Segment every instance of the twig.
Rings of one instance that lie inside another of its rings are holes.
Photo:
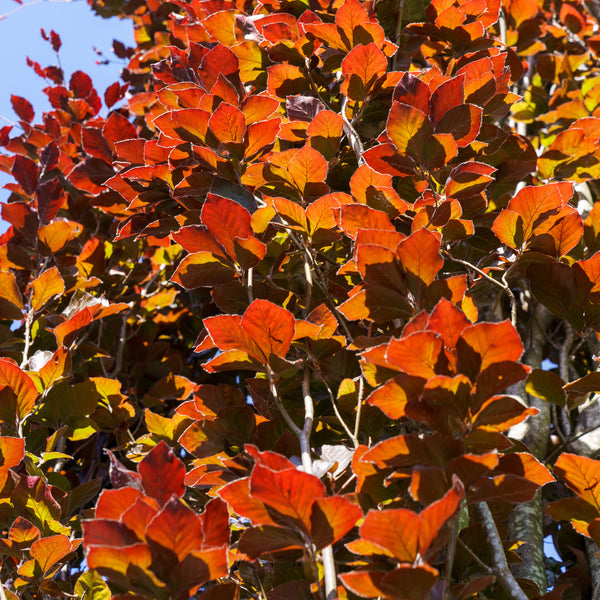
[[[359,385],[357,403],[357,409],[355,421],[354,433],[353,440],[355,447],[358,447],[358,436],[362,409],[362,405],[364,397],[364,379],[362,375],[359,378]]]
[[[267,373],[269,382],[270,392],[274,399],[277,407],[288,426],[299,439],[302,434],[302,431],[294,422],[288,412],[283,405],[280,398],[275,380],[275,376],[271,368],[267,365]]]
[[[457,543],[459,532],[459,515],[456,515],[454,519],[450,540],[446,555],[445,574],[443,596],[443,600],[450,600],[450,587],[452,570],[455,556]]]
[[[298,437],[300,442],[302,463],[305,472],[312,474],[312,461],[310,455],[310,437],[312,430],[314,415],[314,405],[310,390],[310,370],[306,364],[303,379],[302,388],[305,412],[305,417],[303,429],[299,433]]]
[[[312,290],[313,284],[311,267],[310,262],[310,257],[308,251],[304,253],[303,261],[304,263],[304,269],[306,281],[306,294],[305,301],[304,316],[308,315],[312,299]]]
[[[126,337],[127,317],[125,314],[122,318],[121,329],[120,328],[119,340],[116,357],[115,366],[113,370],[113,376],[118,375],[122,369],[123,361],[124,348],[126,341]]]
[[[477,554],[472,551],[467,544],[465,544],[462,540],[458,539],[458,544],[460,544],[463,549],[467,551],[477,564],[489,574],[493,574],[493,569],[483,562],[477,555]]]
[[[366,162],[365,161],[362,155],[364,151],[364,147],[356,130],[348,119],[346,113],[348,98],[344,96],[340,113],[344,122],[344,131],[348,137],[351,146],[356,156],[359,167]]]
[[[27,313],[25,321],[25,343],[23,351],[23,355],[22,360],[20,366],[22,370],[27,366],[29,359],[29,354],[31,343],[31,328],[33,320],[34,315],[34,311],[32,307],[30,307]],[[29,300],[29,304],[32,302]]]
[[[503,274],[501,282],[495,279],[476,266],[469,262],[455,257],[446,251],[442,251],[446,257],[452,261],[462,265],[476,272],[501,289],[508,295],[511,306],[510,312],[512,317],[510,318],[512,325],[516,327],[517,321],[516,300],[514,294],[506,281],[506,278],[510,272],[510,268]]]
[[[478,514],[490,548],[493,561],[493,565],[492,569],[500,584],[512,600],[528,600],[528,598],[513,576],[506,559],[500,536],[493,517],[489,508],[486,502],[480,502],[473,505]]]

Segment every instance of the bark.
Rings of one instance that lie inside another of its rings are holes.
[[[538,586],[541,595],[546,592],[547,582],[543,545],[542,502],[541,492],[538,492],[532,501],[516,506],[509,519],[509,531],[510,539],[524,542],[517,551],[523,562],[512,567],[516,577],[532,580]],[[520,387],[520,396],[525,399],[528,405],[538,409],[539,413],[522,424],[512,429],[510,433],[511,437],[518,439],[526,445],[535,457],[542,461],[545,459],[551,420],[551,411],[548,403],[526,394],[524,382]],[[524,362],[533,368],[541,368],[541,363],[544,357],[543,353],[546,340],[545,333],[553,317],[546,308],[537,303],[532,315]]]

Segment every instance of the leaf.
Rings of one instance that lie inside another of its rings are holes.
[[[426,113],[418,109],[399,102],[394,102],[390,111],[387,123],[386,130],[389,137],[397,150],[401,154],[407,154],[418,160],[421,158],[426,140],[430,138],[434,133],[433,126]]]
[[[247,555],[252,561],[263,554],[270,553],[276,551],[299,549],[304,548],[304,542],[298,534],[284,528],[267,525],[248,528],[243,532],[239,542],[239,551]]]
[[[360,508],[342,496],[337,495],[323,498],[316,498],[312,508],[311,519],[311,534],[313,542],[317,549],[321,549],[338,541],[348,533],[362,516],[362,512]]]
[[[307,145],[305,145],[293,156],[288,165],[288,173],[291,181],[302,194],[306,193],[310,194],[311,185],[324,182],[327,176],[328,166],[326,159],[316,150]]]
[[[440,239],[432,232],[424,228],[412,233],[412,234],[404,240],[399,243],[396,252],[404,270],[410,273],[426,286],[430,285],[443,265],[443,260],[439,254],[440,244]]]
[[[13,394],[16,402],[15,413],[16,417],[20,420],[32,412],[38,395],[34,382],[26,373],[15,364],[8,359],[4,358],[0,358],[0,391],[4,386]],[[3,419],[7,417],[3,411],[2,416]]]
[[[254,346],[259,352],[254,356],[266,364],[272,355],[284,358],[288,351],[294,334],[294,317],[290,312],[266,300],[257,299],[253,301],[244,314],[241,321],[241,327],[252,340]]]
[[[109,587],[99,574],[94,569],[83,573],[77,580],[74,587],[74,592],[80,600],[110,600],[111,594]]]
[[[163,506],[161,510],[148,525],[146,532],[147,538],[174,552],[180,562],[194,550],[199,549],[202,543],[202,523],[193,510],[184,505],[178,498],[171,496]]]
[[[376,80],[385,74],[387,69],[387,58],[375,43],[370,43],[367,45],[357,45],[347,54],[342,62],[342,73],[345,78],[342,84],[341,90],[343,94],[353,100],[363,101],[367,96]]]
[[[292,525],[307,533],[310,531],[310,522],[312,507],[316,497],[325,496],[325,487],[317,478],[294,468],[280,471],[274,471],[257,463],[254,468],[250,480],[250,493],[252,497],[260,501],[271,510],[272,517],[278,524]]]
[[[563,391],[564,382],[560,376],[552,372],[539,369],[534,369],[529,375],[526,382],[526,392],[533,396],[547,401],[557,405],[557,406],[564,407],[566,403],[566,397],[564,389]]]
[[[246,145],[244,151],[244,159],[255,158],[268,151],[275,141],[281,125],[281,118],[274,118],[249,124],[246,133]]]
[[[507,361],[518,361],[523,353],[523,346],[519,334],[508,320],[507,320],[500,323],[479,323],[471,326],[463,331],[456,345],[458,357],[458,367],[459,371],[471,377],[484,370],[492,364]]]
[[[237,108],[225,102],[221,102],[209,120],[209,127],[217,139],[222,143],[242,143],[244,139],[244,135],[246,131],[246,122],[244,113]]]
[[[231,258],[236,259],[234,240],[238,237],[243,239],[254,236],[251,226],[251,216],[249,212],[237,202],[226,198],[209,193],[204,203],[202,210],[202,220],[210,232],[224,249]]]
[[[235,272],[232,265],[223,258],[216,255],[211,252],[196,252],[185,257],[179,264],[174,274],[172,275],[171,280],[176,283],[187,289],[194,289],[200,287],[212,287],[222,283],[226,283],[233,280],[235,276]]]
[[[436,375],[436,365],[439,359],[443,346],[442,338],[433,332],[415,332],[404,338],[390,340],[386,354],[389,365],[409,375],[428,379]]]
[[[38,167],[35,162],[25,156],[18,154],[15,158],[11,169],[11,173],[15,178],[25,193],[30,196],[33,195],[37,188],[39,171]]]
[[[11,103],[14,111],[20,119],[28,123],[32,121],[34,117],[34,110],[31,104],[24,98],[15,95],[11,95]]]
[[[16,282],[15,274],[11,271],[0,271],[0,297],[6,300],[21,310],[23,309],[23,300],[19,289]]]
[[[46,573],[72,551],[72,547],[69,538],[65,535],[56,535],[54,536],[45,537],[34,542],[31,547],[30,552],[31,557],[40,565],[42,572]]]
[[[453,487],[446,493],[444,497],[428,506],[419,514],[407,509],[400,509],[370,510],[360,528],[360,533],[362,538],[375,544],[401,562],[414,563],[418,555],[423,557],[444,524],[458,509],[464,494],[464,489],[459,480],[455,479]]]
[[[43,273],[31,282],[32,290],[31,305],[35,312],[39,311],[52,297],[62,295],[65,289],[63,278],[56,267],[52,267],[42,272]]]
[[[138,471],[142,478],[142,484],[146,493],[157,500],[162,507],[174,493],[178,497],[182,497],[185,491],[184,479],[186,470],[181,460],[175,456],[173,452],[163,440],[144,457],[139,466]]]
[[[101,493],[96,508],[96,519],[106,519],[119,520],[124,513],[135,503],[137,499],[141,498],[144,495],[140,489],[128,486],[117,489],[104,489]]]
[[[569,453],[563,453],[559,457],[554,466],[554,472],[558,478],[562,479],[571,490],[581,498],[593,506],[596,510],[600,512],[600,461],[591,459],[583,456]]]

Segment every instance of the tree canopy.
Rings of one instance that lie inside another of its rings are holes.
[[[18,124],[0,128],[0,169],[14,177],[0,215],[10,226],[0,240],[0,600],[66,598],[85,600],[335,600],[588,599],[600,594],[600,409],[595,394],[600,392],[600,186],[600,11],[593,0],[310,0],[87,0],[98,15],[131,20],[135,47],[115,41],[113,51],[125,64],[120,80],[98,92],[87,73],[32,63],[53,109],[39,116],[26,98],[11,97]],[[60,33],[51,31],[47,42],[60,53]]]

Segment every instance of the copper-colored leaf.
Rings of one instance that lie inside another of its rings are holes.
[[[186,470],[182,463],[164,441],[162,441],[149,452],[140,463],[138,470],[142,478],[142,484],[146,493],[157,500],[161,506],[165,504],[173,494],[180,497],[185,493],[184,479]]]
[[[42,272],[31,284],[32,288],[32,296],[31,298],[32,308],[36,311],[40,310],[49,300],[55,296],[59,296],[63,293],[65,288],[63,279],[56,267],[52,267]]]
[[[392,339],[388,346],[386,357],[389,364],[401,371],[410,375],[427,379],[436,376],[436,365],[443,347],[443,339],[433,332],[416,332],[400,339]]]
[[[343,94],[353,100],[357,100],[362,101],[369,93],[375,81],[385,73],[387,69],[387,58],[375,43],[370,43],[367,45],[356,45],[346,56],[342,62],[342,72],[345,78],[342,84],[341,90]]]
[[[593,506],[596,510],[600,511],[600,461],[574,454],[568,453],[563,453],[556,462],[554,468],[554,473],[565,482],[568,487],[580,497]]]

